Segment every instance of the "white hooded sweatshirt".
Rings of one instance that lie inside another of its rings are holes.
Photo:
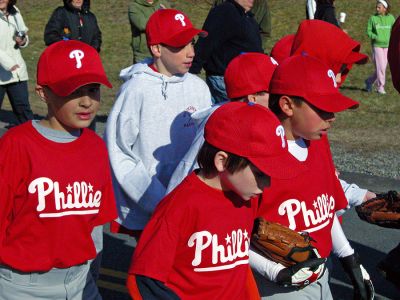
[[[170,177],[178,164],[189,148],[196,133],[196,128],[191,116],[193,112],[211,105],[211,98],[209,90],[205,82],[196,76],[189,73],[179,76],[169,77],[154,71],[148,66],[152,61],[146,60],[121,71],[120,76],[125,82],[121,87],[107,121],[105,139],[108,148],[113,177],[115,193],[119,215],[117,222],[130,229],[135,230],[143,229],[159,201],[165,196]]]
[[[227,102],[222,102],[198,111],[192,114],[192,118],[195,123],[197,129],[195,137],[189,149],[177,166],[172,175],[169,182],[167,189],[167,194],[172,191],[175,187],[181,183],[185,177],[195,169],[199,168],[197,161],[197,155],[204,142],[204,130],[206,122],[215,110]]]

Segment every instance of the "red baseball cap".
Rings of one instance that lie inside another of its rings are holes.
[[[294,40],[295,34],[290,34],[283,37],[275,43],[272,49],[271,50],[271,56],[279,63],[283,62],[282,61],[290,56],[293,42]]]
[[[392,76],[392,81],[393,85],[398,92],[400,93],[400,18],[398,18],[393,26],[390,39],[388,51],[388,60]]]
[[[146,26],[146,31],[147,45],[165,44],[169,46],[178,48],[186,45],[197,35],[203,37],[207,36],[208,32],[194,28],[188,17],[179,10],[171,9],[159,9],[152,14],[149,19]]]
[[[304,166],[288,152],[288,146],[283,127],[275,115],[268,109],[258,104],[238,102],[231,102],[223,105],[212,114],[205,125],[204,137],[208,143],[217,148],[248,159],[253,164],[262,172],[274,178],[283,179],[293,178],[304,170]]]
[[[336,75],[326,64],[316,58],[304,53],[301,55],[292,56],[283,61],[276,69],[271,80],[270,87],[270,93],[275,94],[301,97],[311,104],[320,109],[327,112],[339,112],[350,108],[354,108],[358,107],[359,103],[345,96],[340,93],[335,79]]]
[[[335,74],[339,73],[345,64],[350,69],[352,64],[365,64],[368,60],[368,56],[359,52],[360,50],[360,43],[354,40],[342,30],[334,25],[324,21],[313,19],[315,20],[306,20],[300,23],[298,30],[294,38],[291,51],[291,55],[301,54],[304,51],[313,56],[321,60],[331,68]]]
[[[106,75],[98,52],[91,46],[79,41],[73,40],[60,41],[53,44],[46,48],[39,58],[37,69],[37,83],[43,86],[47,86],[57,95],[63,97],[68,96],[77,89],[82,86],[93,83],[98,83],[106,86],[112,88],[111,84],[108,80]]]
[[[259,92],[264,91],[268,92],[270,80],[275,69],[278,64],[275,60],[267,55],[260,53],[252,53],[250,52],[241,54],[232,59],[225,70],[224,79],[228,97],[232,99],[242,97]]]

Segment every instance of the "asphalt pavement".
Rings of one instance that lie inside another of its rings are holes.
[[[376,270],[376,264],[393,248],[400,242],[400,230],[383,228],[369,224],[360,220],[353,208],[343,216],[343,228],[352,246],[360,256],[362,263],[371,276],[375,287],[376,295],[376,300],[380,300],[393,299],[400,300],[400,290],[396,289],[392,284],[384,279]],[[126,274],[135,245],[134,240],[123,235],[118,235],[110,234],[108,227],[106,225],[104,237],[104,249],[102,267],[98,284],[104,300],[129,300],[125,285]],[[364,188],[378,192],[385,192],[389,190],[395,190],[400,191],[400,180],[357,173],[341,172],[341,178],[349,182],[353,182]],[[331,287],[334,300],[343,300],[352,299],[352,290],[351,283],[343,272],[339,262],[333,257],[332,262],[334,267],[331,276]],[[0,121],[0,136],[6,131],[5,127],[6,123]],[[104,123],[97,124],[97,132],[102,132],[104,128]],[[156,257],[153,259],[162,259]]]

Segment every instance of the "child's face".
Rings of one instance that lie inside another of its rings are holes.
[[[244,200],[247,201],[261,194],[265,188],[270,185],[270,177],[266,175],[259,170],[253,165],[248,165],[247,167],[241,170],[234,173],[230,173],[227,169],[220,173],[221,182],[223,189],[231,191],[235,193],[239,196]]]
[[[295,139],[300,137],[309,140],[316,140],[320,139],[324,135],[326,135],[328,131],[335,119],[334,113],[325,112],[309,104],[305,100],[299,105],[294,104],[293,110],[293,114],[291,118],[291,132],[287,133],[288,139]]]
[[[384,4],[378,3],[376,6],[376,10],[379,15],[382,15],[386,14],[387,9],[382,5]]]
[[[160,55],[159,59],[160,65],[158,65],[158,71],[163,74],[169,76],[180,74],[184,74],[188,72],[192,64],[193,59],[195,55],[193,44],[193,42],[189,42],[186,46],[180,48],[176,48],[164,45],[159,45],[160,49]]]
[[[50,89],[46,89],[46,100],[48,107],[48,116],[50,125],[53,129],[65,131],[75,131],[73,130],[84,128],[89,126],[93,120],[98,110],[100,103],[100,84],[89,84],[79,88],[69,95],[65,97],[60,97],[53,93]]]

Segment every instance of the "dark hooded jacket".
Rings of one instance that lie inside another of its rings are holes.
[[[84,0],[81,10],[74,8],[71,4],[71,0],[63,0],[64,6],[56,8],[49,20],[45,28],[44,37],[44,41],[47,46],[58,41],[65,39],[79,40],[88,44],[95,48],[100,53],[101,42],[102,44],[101,34],[96,17],[90,10],[90,0]]]

